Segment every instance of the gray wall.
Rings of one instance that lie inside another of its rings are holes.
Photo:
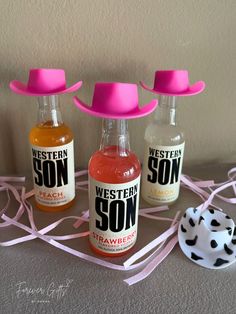
[[[30,170],[30,154],[28,142],[28,134],[36,119],[37,110],[36,99],[13,94],[8,88],[9,81],[15,79],[27,81],[28,70],[33,67],[56,67],[65,69],[68,80],[68,85],[82,79],[84,84],[81,90],[76,94],[89,103],[92,97],[94,82],[99,81],[118,81],[138,83],[141,79],[146,81],[149,85],[153,85],[153,75],[156,69],[184,68],[190,71],[191,82],[202,79],[206,81],[207,89],[202,95],[178,99],[178,118],[184,129],[187,141],[185,164],[222,161],[234,161],[236,154],[235,124],[236,106],[235,72],[236,68],[236,0],[230,0],[108,0],[30,0],[0,0],[0,115],[1,119],[0,128],[0,174],[23,173]],[[75,158],[77,167],[86,167],[89,156],[99,145],[101,121],[78,111],[73,104],[70,95],[63,95],[61,101],[65,122],[71,127],[75,135]],[[144,129],[150,117],[129,122],[133,149],[142,158],[143,139]],[[154,96],[140,89],[140,105]]]

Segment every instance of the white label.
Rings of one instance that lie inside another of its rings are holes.
[[[150,146],[150,144],[146,145],[143,167],[142,178],[142,195],[146,201],[150,202],[151,204],[155,204],[155,202],[162,203],[173,202],[178,198],[180,185],[180,177],[182,169],[184,150],[184,142],[183,144],[172,146]]]
[[[120,253],[124,252],[130,248],[135,244],[137,236],[139,198],[140,176],[132,181],[120,184],[114,184],[99,182],[90,177],[89,180],[89,198],[90,218],[89,222],[90,232],[90,243],[96,248],[104,252],[111,254]]]
[[[61,146],[47,147],[40,147],[32,145],[31,144],[32,163],[34,186],[36,201],[41,204],[47,206],[58,206],[66,204],[75,198],[74,159],[73,140],[69,143]]]

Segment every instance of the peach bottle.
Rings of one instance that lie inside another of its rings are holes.
[[[29,135],[29,139],[31,144],[32,164],[34,185],[36,202],[38,208],[44,211],[61,211],[70,207],[73,203],[75,195],[74,162],[73,135],[70,129],[63,123],[62,119],[57,95],[47,96],[38,97],[39,104],[38,117],[38,121],[35,127],[32,128]]]
[[[134,153],[130,151],[128,130],[127,125],[127,120],[103,119],[103,128],[100,149],[93,154],[89,162],[89,190],[90,226],[90,244],[93,250],[97,253],[106,256],[119,256],[125,254],[132,248],[135,243],[137,235],[140,175],[141,169],[139,160]]]

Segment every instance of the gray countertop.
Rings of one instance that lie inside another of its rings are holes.
[[[36,239],[25,243],[1,249],[0,304],[0,313],[4,314],[17,313],[200,313],[236,313],[236,263],[222,270],[210,270],[202,268],[188,260],[177,245],[168,257],[144,280],[130,287],[122,280],[129,277],[134,272],[121,272],[108,269],[89,263],[62,251],[40,240]],[[168,222],[162,222],[145,218],[140,218],[138,240],[133,252],[122,258],[111,259],[116,263],[120,263],[155,237],[170,226]],[[62,217],[72,215],[78,215],[87,208],[87,191],[79,191],[74,207],[62,213],[45,213],[35,210],[35,220],[38,227],[42,227]],[[215,165],[185,169],[185,173],[205,179],[214,179],[218,181],[225,181],[227,172],[232,165]],[[187,207],[200,205],[201,199],[188,190],[181,189],[181,196],[175,204],[171,206],[171,211],[162,215],[173,217],[177,210],[184,211]],[[89,249],[87,237],[63,242],[71,247],[86,253],[93,254]],[[26,233],[14,227],[0,228],[0,241],[4,241]],[[74,232],[71,228],[72,222],[68,221],[54,230],[52,234],[66,234]],[[236,221],[235,205],[224,205],[224,210]],[[68,286],[63,295],[58,293],[60,284]],[[13,215],[16,204],[12,201],[10,207],[9,216]],[[24,288],[36,289],[33,295],[27,295]],[[4,197],[1,193],[1,204],[4,205]],[[87,230],[86,223],[81,230]],[[25,216],[22,221],[27,221]],[[141,203],[142,207],[147,205]]]

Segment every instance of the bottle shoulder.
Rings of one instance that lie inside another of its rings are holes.
[[[72,132],[68,126],[63,123],[57,127],[48,125],[37,125],[30,130],[29,137],[30,143],[33,145],[47,147],[56,146],[60,146],[68,143],[72,141],[74,137]]]
[[[99,150],[94,153],[91,157],[89,163],[89,172],[90,176],[99,181],[109,183],[123,183],[128,182],[135,179],[140,175],[141,169],[141,165],[138,158],[133,152],[129,151],[124,155],[120,155],[115,153],[104,151]]]
[[[162,146],[171,145],[178,145],[184,143],[185,140],[184,135],[182,128],[177,125],[170,125],[154,123],[150,123],[147,127],[145,131],[145,135],[144,137],[146,142],[157,145],[164,145]]]

